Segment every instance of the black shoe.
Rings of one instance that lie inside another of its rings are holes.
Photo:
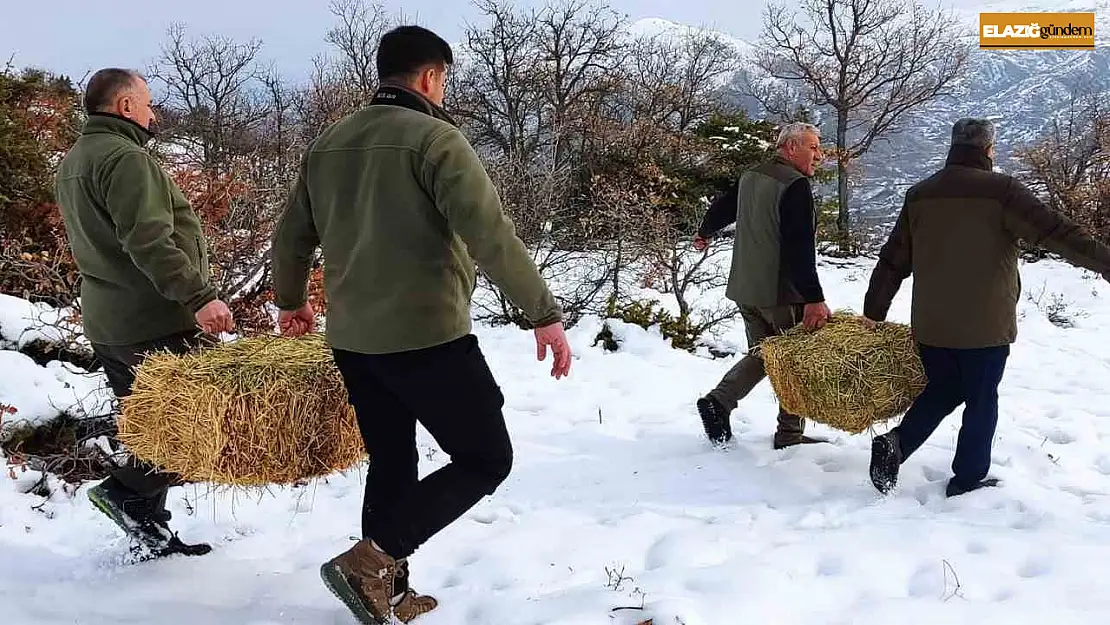
[[[713,444],[722,445],[732,439],[732,433],[728,411],[715,399],[710,396],[706,396],[697,400],[697,408],[701,418],[706,435]]]
[[[167,524],[169,514],[157,501],[142,497],[114,484],[109,478],[88,491],[88,497],[95,507],[107,516],[129,536],[137,541],[155,557],[161,557],[174,554],[195,555],[203,555],[211,552],[211,546],[203,543],[193,544],[184,543],[169,528]]]
[[[878,491],[883,494],[889,493],[896,486],[900,465],[902,461],[901,452],[896,434],[892,432],[873,438],[870,468],[870,477],[873,484]]]
[[[954,497],[986,487],[995,487],[999,485],[1000,480],[996,478],[987,478],[971,485],[962,485],[956,482],[954,478],[948,482],[946,489],[946,497]]]

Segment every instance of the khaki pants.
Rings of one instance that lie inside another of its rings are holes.
[[[708,393],[729,412],[733,411],[738,405],[766,376],[763,360],[750,352],[765,338],[782,332],[802,322],[804,305],[785,305],[765,308],[740,306],[740,313],[745,325],[749,352],[726,373],[714,390]],[[775,436],[776,441],[785,441],[801,437],[805,425],[804,418],[785,412],[780,406],[778,416],[778,424]]]

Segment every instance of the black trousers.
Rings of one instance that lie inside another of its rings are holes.
[[[408,557],[423,543],[468,511],[484,496],[492,494],[511,472],[513,451],[502,412],[504,399],[473,334],[435,347],[393,354],[369,355],[334,349],[335,361],[343,377],[370,458],[362,514],[362,532],[395,558]],[[419,422],[450,457],[450,463],[419,481],[415,425]]]
[[[992,445],[998,418],[998,387],[1002,379],[1010,351],[1009,346],[974,349],[950,349],[920,345],[920,350],[924,371],[928,379],[927,385],[896,428],[903,457],[903,461],[918,449],[946,417],[962,403],[964,407],[952,469],[954,476],[953,481],[964,486],[974,485],[986,477],[990,466]]]
[[[189,331],[141,343],[125,345],[106,345],[93,343],[92,348],[106,375],[109,385],[118,399],[131,394],[135,376],[133,368],[142,362],[145,354],[154,351],[168,351],[178,354],[182,354],[202,345],[212,345],[216,340],[196,331]],[[120,486],[142,497],[159,501],[163,506],[168,488],[181,483],[180,476],[167,472],[161,472],[155,467],[128,454],[125,464],[111,470],[109,479],[114,481],[114,486]]]

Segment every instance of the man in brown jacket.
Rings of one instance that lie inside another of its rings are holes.
[[[1016,305],[1019,297],[1018,240],[1044,248],[1075,264],[1097,272],[1110,282],[1110,249],[1081,231],[1076,224],[1047,207],[1016,179],[993,171],[995,129],[988,119],[960,119],[952,128],[952,144],[943,169],[907,190],[903,208],[875,266],[864,302],[864,316],[874,321],[883,321],[904,278],[914,274],[911,322],[929,383],[897,427],[873,440],[870,476],[877,490],[887,494],[896,484],[899,467],[958,405],[964,404],[963,418],[946,493],[950,497],[999,483],[987,476],[998,413],[997,391],[1016,333]]]
[[[816,268],[816,218],[810,178],[823,158],[819,130],[813,125],[800,122],[786,125],[780,132],[774,156],[766,162],[745,172],[731,190],[713,203],[705,216],[694,241],[696,249],[704,249],[711,237],[733,222],[737,223],[732,262],[726,296],[738,305],[745,325],[749,351],[765,338],[784,331],[801,322],[809,329],[820,328],[830,316]],[[731,439],[730,413],[766,376],[764,365],[757,352],[750,352],[728,371],[713,390],[696,402],[706,436],[717,446]],[[786,412],[780,408],[773,443],[774,449],[825,441],[803,435],[805,423],[801,417]]]

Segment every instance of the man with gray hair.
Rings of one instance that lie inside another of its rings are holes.
[[[965,118],[953,124],[951,145],[944,168],[909,189],[888,241],[883,246],[864,301],[864,315],[875,322],[884,320],[903,280],[914,274],[911,321],[928,383],[896,428],[873,439],[870,476],[875,487],[884,494],[895,486],[900,465],[914,453],[950,413],[963,403],[964,411],[946,494],[950,497],[999,483],[997,479],[987,477],[991,462],[992,443],[998,416],[998,389],[1016,332],[1016,306],[1020,291],[1018,240],[1053,251],[1076,265],[1098,272],[1110,282],[1110,249],[1083,232],[1078,225],[1049,208],[1016,179],[993,171],[995,128],[989,120]]]
[[[130,395],[136,367],[147,353],[165,350],[181,354],[215,339],[210,335],[234,329],[232,314],[210,282],[209,263],[201,222],[173,181],[144,147],[153,136],[150,127],[155,118],[150,90],[144,78],[133,70],[106,67],[91,76],[83,98],[88,118],[78,140],[60,163],[55,189],[70,247],[81,277],[81,318],[85,334],[114,394],[120,399]],[[124,466],[113,466],[110,476],[87,492],[92,504],[157,557],[172,554],[203,555],[211,550],[209,544],[184,544],[169,528],[170,513],[165,507],[168,489],[181,483],[180,476],[162,471],[129,455]]]
[[[766,377],[764,362],[754,349],[765,338],[782,332],[802,322],[809,330],[822,327],[830,316],[816,268],[816,214],[810,179],[823,159],[818,128],[800,121],[784,126],[779,135],[774,156],[764,163],[743,173],[735,184],[710,206],[694,240],[695,249],[703,250],[715,234],[735,222],[734,249],[726,296],[738,305],[745,325],[749,353],[731,368],[713,390],[696,402],[706,436],[716,445],[723,445],[731,439],[730,413]],[[773,443],[774,449],[825,441],[804,435],[805,420],[780,408]]]

